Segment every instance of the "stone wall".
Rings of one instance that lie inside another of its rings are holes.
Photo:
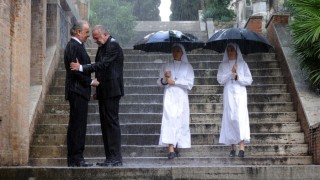
[[[273,46],[274,44],[275,52],[277,57],[280,61],[282,70],[285,76],[287,82],[289,82],[288,90],[292,95],[293,100],[295,104],[295,109],[297,112],[297,120],[301,123],[302,131],[304,132],[305,138],[306,143],[308,143],[309,153],[312,157],[315,164],[320,164],[320,135],[319,106],[320,96],[314,95],[315,93],[310,91],[309,85],[302,76],[303,73],[300,70],[297,59],[294,55],[292,49],[292,45],[290,41],[291,38],[287,28],[289,17],[288,15],[273,15],[270,19],[266,26],[267,32],[267,37]]]
[[[249,17],[249,18],[244,28],[248,29],[254,32],[261,34],[262,32],[262,23],[263,17],[261,16],[253,16]]]
[[[30,80],[30,56],[31,52],[30,47],[31,39],[30,37],[31,27],[30,23],[31,19],[31,1],[18,0],[14,1],[7,0],[0,3],[1,20],[0,18],[2,41],[0,45],[1,53],[0,70],[1,74],[0,79],[1,86],[0,87],[0,115],[2,119],[0,123],[0,164],[5,165],[16,165],[27,164],[28,160],[29,138],[29,130],[28,116],[29,110]]]
[[[32,134],[37,123],[39,114],[44,110],[43,103],[54,73],[60,59],[61,49],[69,38],[69,30],[71,25],[71,21],[80,19],[79,12],[75,11],[71,0],[0,0],[0,32],[2,36],[0,46],[0,103],[0,166],[28,165],[29,147],[32,140]],[[90,0],[77,0],[82,2],[81,6],[83,14],[87,8]],[[83,15],[83,17],[88,17],[88,15]]]

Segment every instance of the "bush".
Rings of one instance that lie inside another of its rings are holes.
[[[315,87],[320,88],[320,10],[319,12],[320,6],[319,0],[287,0],[293,15],[293,19],[294,19],[290,25],[290,29],[292,30],[292,36],[294,47],[294,52],[298,57],[301,69],[305,71],[308,79]]]

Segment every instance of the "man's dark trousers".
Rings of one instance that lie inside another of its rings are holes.
[[[120,127],[118,114],[119,112],[119,103],[121,96],[117,96],[115,97],[103,98],[99,99],[99,106],[100,120],[105,152],[106,158],[110,160],[122,161],[121,150],[121,131]]]
[[[69,91],[70,116],[69,125],[67,135],[68,158],[68,164],[76,163],[84,160],[83,153],[85,145],[86,128],[87,120],[88,106],[88,102],[85,98],[78,94]]]

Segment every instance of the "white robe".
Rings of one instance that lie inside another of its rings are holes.
[[[237,61],[237,69],[238,79],[237,81],[233,80],[232,68],[236,60],[231,60],[222,62],[219,66],[217,78],[219,84],[224,85],[223,98],[223,110],[222,123],[220,135],[219,142],[227,145],[236,144],[243,140],[246,144],[250,142],[250,135],[249,118],[247,106],[247,95],[246,86],[251,84],[253,80],[249,69],[247,64],[243,61]]]
[[[189,102],[188,95],[188,91],[192,89],[194,81],[194,72],[192,66],[188,63],[180,61],[171,61],[165,64],[160,71],[160,77],[157,82],[161,86],[161,78],[165,79],[164,75],[166,71],[171,71],[171,79],[175,80],[175,85],[165,85],[164,95],[163,100],[163,112],[162,117],[161,132],[159,142],[159,146],[167,146],[173,143],[174,147],[183,148],[191,148],[191,138],[189,126],[190,117]]]

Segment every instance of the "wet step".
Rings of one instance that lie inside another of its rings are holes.
[[[171,60],[173,56],[169,53],[167,54],[135,54],[125,55],[125,62],[157,62],[162,60],[163,61]],[[189,62],[194,63],[194,62],[205,61],[214,61],[221,62],[223,57],[223,54],[187,54]],[[258,54],[250,54],[246,56],[244,55],[243,57],[246,62],[269,61],[274,61],[275,59],[275,54],[264,53]]]
[[[261,84],[259,85],[255,85],[247,86],[246,88],[248,93],[286,93],[287,91],[287,85],[285,84]],[[125,86],[124,90],[125,92],[125,97],[126,95],[135,94],[163,94],[164,90],[164,88],[157,85],[150,85],[146,86],[146,85],[142,86],[138,85],[135,85],[131,86]],[[223,86],[217,85],[194,85],[192,89],[189,93],[189,95],[192,94],[222,94],[223,92]],[[50,87],[50,92],[48,92],[52,95],[64,95],[65,93],[65,89],[64,85],[62,86],[58,86]],[[92,88],[92,92],[96,89]],[[266,88],[268,91],[266,92]]]
[[[292,102],[273,102],[271,103],[267,102],[263,103],[248,103],[248,111],[251,112],[291,112],[294,110]],[[147,104],[131,103],[125,104],[120,102],[120,107],[119,112],[122,113],[161,113],[163,108],[162,103]],[[223,103],[190,103],[190,112],[205,113],[211,113],[222,112],[223,108]],[[65,114],[69,113],[69,108],[70,110],[69,104],[46,104],[45,107],[45,112],[48,113]],[[97,103],[90,103],[88,111],[90,113],[98,113],[99,111]]]
[[[251,133],[251,138],[250,143],[253,144],[293,144],[297,143],[300,144],[304,143],[304,133]],[[122,134],[122,145],[157,145],[159,141],[159,134]],[[33,145],[36,146],[55,146],[66,145],[66,134],[35,134]],[[219,133],[203,133],[199,134],[191,134],[191,144],[196,145],[209,145],[218,144],[219,137]],[[86,145],[97,145],[102,144],[102,139],[101,134],[87,134],[86,139]]]
[[[123,158],[123,164],[124,164],[122,168],[128,168],[146,166],[156,167],[167,166],[173,167],[178,166],[208,166],[217,165],[222,166],[247,165],[245,166],[252,165],[304,165],[311,164],[312,160],[312,156],[275,156],[271,158],[268,156],[262,156],[258,157],[233,158],[225,157],[181,157],[177,158],[170,162],[167,157],[158,158],[154,157],[147,157],[127,158]],[[66,166],[66,158],[35,158],[30,160],[30,163],[36,166],[40,166],[45,164],[48,166]],[[99,162],[103,162],[105,158],[101,157],[99,158],[86,158],[87,161],[94,163]]]
[[[124,62],[124,70],[133,69],[139,69],[154,70],[158,70],[168,61],[158,60],[154,62]],[[248,65],[250,69],[267,68],[279,68],[280,66],[279,62],[275,60],[273,61],[259,61],[261,62],[251,61],[247,62]],[[191,66],[192,64],[193,69],[218,69],[219,65],[222,61],[200,61],[196,62],[190,62]],[[59,63],[58,68],[58,70],[65,70],[65,66],[64,63]]]
[[[124,77],[138,77],[142,78],[147,77],[158,77],[159,75],[159,69],[148,70],[143,68],[141,69],[128,69],[124,70],[124,74],[123,72]],[[267,69],[250,69],[252,76],[282,76],[282,72],[280,68],[271,68]],[[196,77],[215,77],[217,74],[218,69],[194,69],[195,78]],[[66,71],[64,70],[58,70],[56,73],[56,78],[65,78],[66,76]]]
[[[249,117],[250,123],[262,123],[275,122],[282,123],[293,122],[297,122],[296,117],[296,112],[249,112]],[[133,123],[131,122],[140,123],[161,123],[162,113],[120,113],[119,115],[120,123]],[[222,118],[222,113],[190,113],[190,123],[220,123]],[[67,124],[69,120],[69,113],[65,114],[43,114],[42,120],[39,124]],[[88,113],[88,124],[92,123],[95,124],[99,124],[100,120],[99,113]]]
[[[308,146],[305,144],[261,144],[257,145],[253,144],[248,144],[245,148],[245,155],[248,156],[299,156],[308,155]],[[230,150],[230,146],[220,145],[192,145],[191,148],[179,149],[180,155],[186,157],[228,157]],[[166,157],[168,152],[168,148],[156,146],[156,145],[151,146],[146,145],[142,146],[136,145],[122,145],[122,153],[123,157]],[[32,151],[31,158],[52,158],[67,157],[67,147],[64,145],[60,146],[31,146]],[[103,145],[85,145],[84,157],[104,157],[104,149]]]
[[[288,123],[250,123],[250,132],[253,133],[284,133],[301,132],[300,124],[297,122]],[[121,132],[125,134],[159,134],[161,127],[161,123],[126,123],[121,125]],[[191,133],[197,134],[204,133],[219,133],[221,128],[221,124],[217,122],[213,124],[199,123],[190,123],[190,129]],[[66,134],[67,130],[68,124],[39,124],[37,134]],[[101,133],[101,128],[100,124],[87,124],[87,134]],[[220,121],[222,120],[217,120]]]
[[[124,78],[124,85],[126,86],[141,85],[139,86],[157,85],[157,77],[151,77],[139,78],[134,77],[130,78]],[[283,77],[275,76],[255,76],[257,77],[253,77],[253,81],[252,85],[269,84],[284,84],[285,82],[284,78]],[[198,78],[197,76],[194,80],[194,85],[218,85],[216,77]],[[54,80],[52,85],[55,86],[64,86],[65,82],[65,78],[58,78]]]
[[[248,102],[289,102],[291,101],[291,97],[289,93],[263,93],[250,94],[249,92],[248,97]],[[155,103],[162,102],[163,100],[163,94],[128,94],[121,98],[121,103]],[[196,94],[191,94],[190,92],[189,97],[189,102],[192,103],[216,103],[223,102],[223,94],[214,94],[210,95]],[[65,96],[63,95],[48,95],[45,101],[46,104],[65,103]],[[90,101],[93,102],[97,102],[95,101]]]

